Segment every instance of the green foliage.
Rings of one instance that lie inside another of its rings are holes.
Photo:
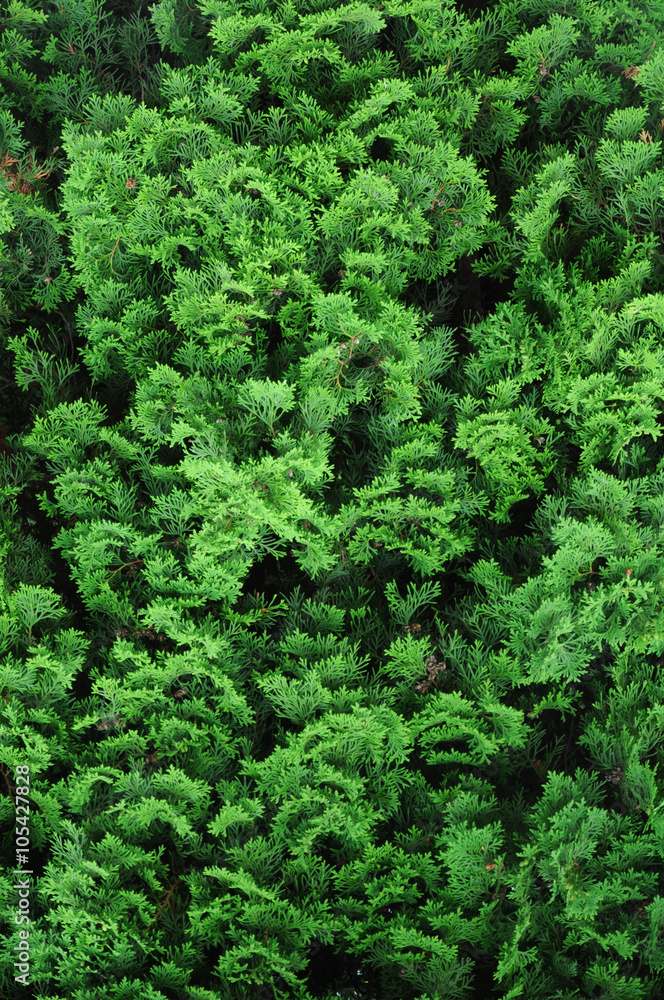
[[[0,652],[0,819],[3,829],[1,996],[62,999],[187,1000],[556,998],[593,997],[657,1000],[664,981],[663,795],[664,538],[662,175],[662,5],[511,0],[471,10],[447,0],[299,3],[107,4],[69,0],[44,8],[13,0],[0,9]],[[18,799],[30,801],[30,983],[15,979],[15,833]]]

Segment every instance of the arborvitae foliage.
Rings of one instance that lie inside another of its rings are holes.
[[[504,998],[656,1000],[664,995],[663,788],[664,538],[662,181],[664,4],[511,1],[466,10],[449,0],[390,0],[386,3],[107,3],[65,0],[47,7],[13,0],[0,11],[0,431],[0,819],[3,829],[1,996],[62,1000],[275,1000]],[[15,980],[14,804],[24,765],[30,765],[30,986]]]

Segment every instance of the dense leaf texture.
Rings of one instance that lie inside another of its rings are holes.
[[[664,168],[664,3],[517,0],[479,6],[416,0],[365,2],[130,2],[10,0],[0,15],[0,791],[2,845],[0,994],[10,1000],[280,1000],[427,1000],[611,998],[653,1000],[664,995],[663,791],[664,733]],[[30,985],[15,977],[15,797],[30,797]]]

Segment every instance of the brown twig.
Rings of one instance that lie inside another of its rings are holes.
[[[157,909],[155,916],[146,929],[147,932],[151,927],[155,925],[161,914],[165,908],[169,907],[170,903],[171,897],[177,886],[182,881],[182,877],[180,875],[168,890],[164,899]]]
[[[0,764],[0,772],[4,778],[11,799],[15,808],[15,804],[16,805],[13,792],[12,787],[9,781],[8,772],[4,764]],[[15,785],[14,788],[15,791]]]

